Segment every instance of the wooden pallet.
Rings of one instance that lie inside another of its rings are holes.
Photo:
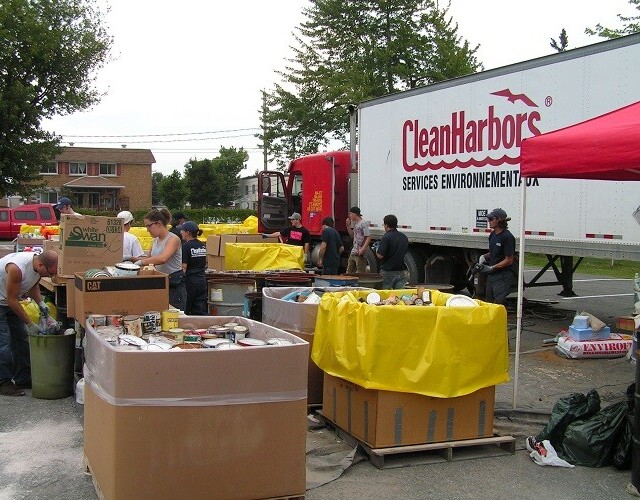
[[[96,479],[94,474],[92,472],[90,464],[87,457],[85,453],[83,453],[83,461],[85,469],[85,473],[90,474],[92,478],[92,482],[97,496],[99,500],[105,500],[105,497]]]
[[[325,426],[333,428],[338,436],[352,446],[357,447],[367,454],[371,463],[380,469],[456,461],[470,459],[501,456],[515,453],[516,441],[512,436],[496,436],[483,438],[422,444],[380,448],[371,448],[368,444],[353,436],[318,412],[317,417]]]

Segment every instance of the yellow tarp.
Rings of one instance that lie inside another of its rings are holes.
[[[342,378],[369,389],[416,393],[430,396],[447,398],[466,395],[482,388],[509,381],[509,359],[506,309],[501,306],[478,301],[479,307],[445,307],[446,300],[452,295],[433,290],[431,294],[435,307],[398,305],[376,306],[357,301],[368,296],[369,291],[337,292],[323,294],[318,308],[312,352],[312,360],[328,374]],[[414,290],[376,290],[384,300],[390,294],[415,293]]]
[[[204,243],[206,243],[207,236],[211,235],[232,234],[257,234],[258,224],[258,219],[254,216],[249,216],[240,224],[198,224],[199,228],[203,231],[202,235],[197,238]],[[145,227],[131,227],[130,232],[138,237],[144,251],[147,252],[151,249],[153,239]]]
[[[300,270],[304,269],[304,247],[291,245],[275,243],[226,243],[225,248],[225,269],[262,271],[269,270],[299,269]]]

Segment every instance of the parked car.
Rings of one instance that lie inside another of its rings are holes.
[[[13,208],[0,208],[0,240],[12,240],[18,236],[21,226],[25,224],[36,226],[49,225],[57,225],[58,223],[53,205],[44,203],[46,204],[37,204],[23,205]]]

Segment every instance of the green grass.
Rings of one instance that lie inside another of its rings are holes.
[[[617,278],[624,278],[633,279],[636,273],[640,273],[640,262],[619,260],[588,258],[584,258],[575,272],[580,273]],[[525,256],[525,265],[533,267],[540,268],[547,263],[547,257],[541,254],[531,254],[527,253]],[[578,258],[574,256],[574,266]]]

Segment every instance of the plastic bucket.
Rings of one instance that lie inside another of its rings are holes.
[[[243,311],[243,316],[257,321],[262,321],[262,292],[250,292],[245,294],[244,306]]]
[[[359,285],[359,279],[357,276],[349,275],[321,275],[316,278],[314,282],[314,286],[319,287],[354,287]]]
[[[67,334],[57,335],[29,335],[32,382],[32,394],[34,398],[45,399],[59,399],[73,396],[74,385],[75,342],[76,338],[75,331],[71,331]]]
[[[378,289],[382,289],[383,278],[380,273],[355,273],[348,276],[354,276],[358,278],[358,286],[368,288]]]
[[[219,280],[215,279],[208,282],[209,290],[208,289],[209,297],[209,313],[218,316],[242,316],[244,307],[245,294],[251,292],[255,291],[255,281],[248,279],[231,279]]]

